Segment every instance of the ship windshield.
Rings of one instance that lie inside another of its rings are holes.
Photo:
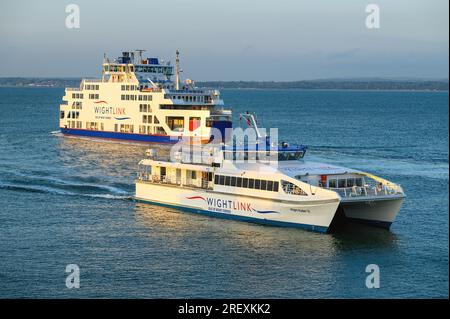
[[[278,153],[278,160],[281,161],[298,160],[302,158],[303,156],[303,152],[300,151],[290,152],[283,151]]]

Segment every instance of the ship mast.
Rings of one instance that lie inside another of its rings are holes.
[[[176,71],[175,88],[177,90],[179,90],[180,78],[179,73],[180,75],[179,58],[179,50],[176,50]]]

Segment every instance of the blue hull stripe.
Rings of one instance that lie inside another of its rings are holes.
[[[159,143],[166,143],[173,144],[178,142],[178,137],[175,136],[171,138],[170,136],[160,135],[152,135],[138,134],[128,133],[112,132],[98,131],[78,129],[71,129],[61,128],[61,132],[64,134],[80,136],[110,139],[124,140],[144,142]]]
[[[139,202],[146,203],[166,207],[173,208],[193,213],[201,214],[207,216],[219,218],[223,219],[236,220],[266,225],[284,227],[298,228],[321,233],[327,233],[329,227],[296,223],[277,221],[256,218],[223,213],[219,213],[206,210],[197,209],[179,206],[168,204],[135,198],[134,201]]]

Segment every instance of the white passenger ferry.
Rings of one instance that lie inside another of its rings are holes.
[[[179,56],[177,51],[175,70],[169,62],[164,62],[156,58],[143,58],[142,54],[143,50],[128,52],[123,52],[122,56],[112,61],[104,56],[101,79],[83,79],[79,88],[66,88],[60,107],[60,129],[63,134],[100,138],[162,143],[175,143],[181,138],[191,138],[203,143],[210,141],[215,127],[225,137],[225,129],[231,127],[231,111],[225,108],[222,100],[217,90],[200,89],[195,86],[193,81],[188,79],[181,83],[180,79]],[[175,81],[171,79],[175,74]]]
[[[233,145],[212,146],[201,150],[207,150],[206,160],[197,165],[192,163],[193,154],[180,153],[170,159],[161,160],[156,158],[144,159],[139,164],[139,173],[136,182],[136,200],[174,207],[219,217],[244,220],[276,225],[299,227],[326,233],[331,227],[350,220],[362,222],[385,228],[389,228],[400,210],[405,197],[401,186],[371,174],[357,170],[328,164],[304,161],[306,147],[302,145],[291,145],[284,143],[274,146],[269,144],[270,138],[261,135],[252,114],[244,114],[249,120],[253,119],[252,126],[258,133],[257,144],[250,147]]]
[[[319,232],[327,232],[334,217],[340,201],[340,197],[336,192],[311,185],[293,178],[276,169],[272,166],[259,163],[244,163],[238,164],[232,161],[224,160],[224,151],[215,149],[208,162],[200,164],[194,164],[181,153],[174,160],[155,158],[144,159],[139,164],[139,173],[136,182],[136,200],[172,207],[222,218],[242,220],[274,225],[304,228]]]

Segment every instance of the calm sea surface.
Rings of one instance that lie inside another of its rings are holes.
[[[267,90],[224,90],[221,95],[236,114],[247,110],[256,111],[264,127],[277,127],[283,140],[305,143],[309,148],[308,159],[324,161],[369,171],[401,184],[408,197],[391,231],[367,227],[353,227],[334,234],[318,234],[300,230],[270,227],[193,215],[176,210],[132,202],[133,176],[147,146],[66,138],[50,133],[58,129],[59,103],[64,90],[57,88],[0,88],[0,297],[38,297],[77,298],[81,297],[158,298],[192,297],[243,298],[307,298],[448,297],[449,238],[448,233],[449,220],[448,93]],[[78,264],[81,272],[81,288],[68,290],[65,285],[67,264]],[[367,290],[365,266],[377,263],[381,272],[381,288]]]

